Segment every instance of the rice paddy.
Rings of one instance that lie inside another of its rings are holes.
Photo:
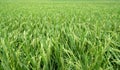
[[[21,1],[10,0],[6,1],[2,0],[0,2],[0,70],[120,70],[120,2],[118,1],[41,1],[37,0],[33,1],[27,1],[29,0]]]

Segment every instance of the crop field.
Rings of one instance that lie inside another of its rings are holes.
[[[15,0],[0,0],[0,70],[120,70],[120,2],[116,0],[117,1],[86,1],[73,1],[75,0],[69,1],[54,1],[50,1],[33,0],[35,1],[29,0],[19,0],[21,1]]]

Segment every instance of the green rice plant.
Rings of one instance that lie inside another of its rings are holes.
[[[120,68],[120,8],[119,1],[65,1],[37,1],[39,0],[31,1],[26,0],[24,1],[11,0],[5,1],[1,0],[0,3],[0,70],[119,70]]]

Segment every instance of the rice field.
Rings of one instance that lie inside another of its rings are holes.
[[[12,0],[0,0],[0,70],[120,70],[120,2],[116,0],[117,1],[49,1],[43,1],[37,0],[33,1],[25,0],[18,1]]]

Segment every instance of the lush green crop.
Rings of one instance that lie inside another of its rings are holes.
[[[54,70],[119,70],[120,68],[120,3],[118,2],[86,2],[88,1],[82,2],[73,2],[75,1],[67,2],[52,1],[46,2],[33,1],[27,2],[29,1],[22,2],[14,1],[10,0],[5,2],[6,1],[1,0],[0,5],[0,70]]]

